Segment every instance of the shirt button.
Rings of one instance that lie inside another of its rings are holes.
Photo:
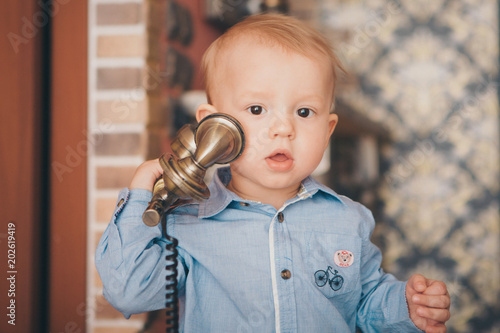
[[[242,206],[246,207],[250,205],[249,204],[245,202],[240,202],[239,205]]]
[[[285,269],[281,271],[281,277],[285,280],[287,280],[291,278],[291,272],[287,269]]]
[[[121,206],[123,204],[124,200],[123,198],[121,199],[120,200],[117,205],[117,207]]]
[[[278,218],[278,222],[282,223],[284,220],[284,214],[281,212],[279,212],[277,216]]]

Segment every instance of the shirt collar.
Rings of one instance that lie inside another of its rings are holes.
[[[207,200],[202,201],[199,206],[199,218],[206,218],[211,217],[222,211],[233,201],[250,203],[252,201],[245,200],[240,197],[226,188],[231,179],[231,172],[229,167],[225,166],[217,169],[209,186],[210,196]],[[320,191],[332,197],[340,202],[342,202],[337,193],[328,187],[320,183],[313,178],[309,176],[302,183],[297,196],[303,198],[311,197]],[[289,200],[295,200],[295,198]]]

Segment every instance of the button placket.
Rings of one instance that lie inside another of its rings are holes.
[[[291,273],[289,269],[283,269],[281,272],[281,276],[283,280],[287,280],[291,278]],[[277,219],[279,223],[283,223],[285,219],[284,217],[284,213],[283,212],[279,212],[277,215]]]
[[[274,261],[276,276],[280,281],[277,281],[278,293],[278,298],[284,301],[279,303],[280,324],[281,332],[292,332],[298,330],[295,326],[296,310],[295,303],[296,305],[295,294],[295,283],[292,283],[293,279],[293,267],[291,241],[286,221],[284,211],[288,205],[294,202],[290,202],[281,208],[276,214],[274,218],[274,230],[275,246]]]

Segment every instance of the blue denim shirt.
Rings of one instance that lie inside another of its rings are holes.
[[[229,168],[220,168],[210,186],[211,197],[203,202],[191,202],[176,208],[167,218],[167,232],[179,240],[179,259],[180,329],[185,332],[355,332],[357,326],[364,332],[420,332],[410,320],[405,297],[405,283],[382,271],[380,250],[369,241],[375,224],[371,213],[363,206],[333,191],[310,178],[305,179],[297,196],[289,200],[278,211],[270,205],[242,199],[225,188],[231,177]],[[95,262],[104,286],[103,293],[107,300],[127,318],[132,314],[163,308],[165,301],[165,240],[161,225],[150,227],[143,224],[141,216],[152,195],[149,191],[124,189],[120,194],[117,208],[97,247]]]

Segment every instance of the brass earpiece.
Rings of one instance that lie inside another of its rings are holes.
[[[244,148],[244,134],[241,126],[235,118],[225,114],[213,114],[206,117],[193,129],[193,125],[186,125],[179,130],[171,145],[174,154],[160,156],[160,164],[163,170],[163,176],[154,184],[153,197],[143,215],[143,222],[149,226],[156,226],[170,206],[178,199],[188,199],[203,200],[209,197],[210,193],[204,181],[206,171],[211,165],[229,163],[240,156]]]

